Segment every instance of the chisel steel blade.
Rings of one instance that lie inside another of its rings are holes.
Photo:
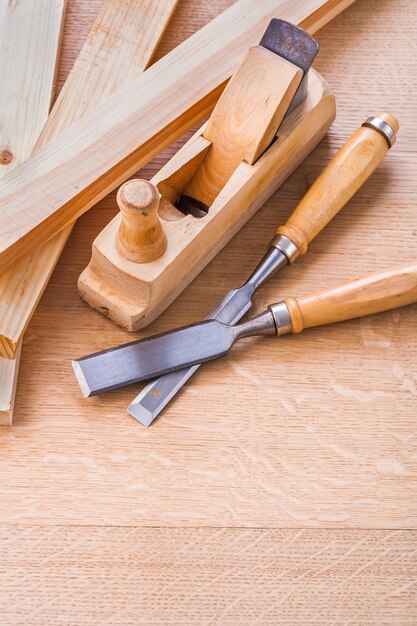
[[[234,341],[234,334],[230,331],[231,327],[214,320],[209,320],[173,331],[104,351],[73,361],[73,367],[84,396],[88,397],[139,381],[158,376],[170,371],[223,356],[228,352]]]

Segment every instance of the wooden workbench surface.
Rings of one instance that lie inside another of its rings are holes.
[[[124,412],[139,387],[128,388],[86,401],[82,399],[70,365],[70,359],[132,338],[79,300],[75,280],[88,262],[93,239],[115,213],[115,198],[112,194],[79,220],[25,337],[13,428],[1,428],[0,505],[2,586],[5,598],[1,625],[232,625],[416,625],[417,517],[417,306],[277,340],[249,339],[226,359],[204,366],[151,428],[146,430]],[[276,226],[283,221],[336,150],[368,115],[385,108],[397,116],[401,125],[398,142],[366,185],[312,245],[307,255],[257,294],[254,312],[285,295],[298,294],[360,274],[417,259],[417,164],[416,47],[417,9],[414,0],[359,0],[317,35],[322,47],[316,66],[334,89],[339,107],[336,122],[320,146],[169,309],[141,335],[162,331],[202,318],[227,290],[242,283],[259,259]],[[69,0],[59,76],[61,86],[100,7],[100,0]],[[158,52],[163,54],[230,4],[233,0],[182,0]],[[154,160],[142,173],[148,179],[179,145]]]

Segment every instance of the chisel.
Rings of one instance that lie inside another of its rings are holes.
[[[230,291],[208,317],[230,325],[237,323],[252,306],[252,297],[255,291],[280,269],[295,260],[299,253],[304,254],[308,244],[314,238],[353,195],[369,176],[393,144],[398,130],[398,121],[387,113],[381,113],[374,117],[368,119],[338,153],[307,193],[285,226],[279,229],[265,256],[249,279],[241,288]],[[145,386],[128,408],[128,412],[147,428],[200,366],[198,364],[188,368],[167,374]]]
[[[302,297],[291,297],[271,306],[263,313],[246,322],[233,326],[214,320],[208,320],[109,350],[72,362],[84,396],[91,396],[118,387],[221,357],[227,354],[235,342],[241,338],[258,335],[281,335],[300,332],[306,328],[342,321],[388,310],[417,302],[417,262],[415,264],[365,276],[349,282]]]

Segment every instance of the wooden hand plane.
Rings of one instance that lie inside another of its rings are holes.
[[[318,50],[318,43],[302,29],[281,20],[272,20],[259,45],[250,49],[228,84],[208,121],[149,182],[132,180],[121,187],[118,194],[119,213],[98,236],[93,244],[91,261],[79,278],[78,287],[81,296],[93,307],[129,331],[136,331],[153,321],[182,291],[286,179],[324,136],[335,117],[335,100],[325,80],[310,67]]]

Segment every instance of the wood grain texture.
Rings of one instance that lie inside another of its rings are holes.
[[[416,622],[417,580],[416,531],[368,531],[207,529],[180,529],[25,527],[2,528],[0,562],[3,601],[0,615],[3,626],[58,626],[78,624],[85,626],[160,626],[168,624],[178,626],[222,625],[267,626],[279,624],[285,626],[345,626],[350,623],[365,626],[414,626]]]
[[[91,241],[117,211],[114,195],[80,221],[28,331],[15,412],[16,426],[3,434],[0,510],[15,522],[36,523],[194,525],[413,527],[417,523],[415,446],[416,366],[415,306],[360,321],[352,321],[276,341],[266,349],[264,341],[251,340],[230,358],[204,367],[151,429],[145,431],[124,412],[139,387],[129,388],[86,401],[81,398],[70,365],[70,359],[131,339],[131,335],[117,328],[82,303],[76,295],[76,279],[89,260]],[[317,65],[338,93],[339,115],[327,138],[282,188],[155,323],[142,336],[203,318],[225,291],[241,283],[259,260],[279,220],[286,218],[331,157],[370,112],[388,108],[408,127],[372,177],[315,241],[308,254],[264,288],[255,300],[254,314],[288,294],[299,295],[368,272],[406,262],[417,255],[417,240],[410,235],[415,229],[415,142],[417,133],[411,115],[415,95],[407,79],[417,71],[417,58],[405,55],[398,39],[392,47],[393,65],[386,66],[377,53],[384,44],[392,11],[391,2],[377,4],[366,0],[353,6],[320,34],[321,56]],[[412,6],[404,0],[396,11],[396,21],[405,41],[416,17]],[[370,54],[367,89],[356,81],[364,62],[357,50],[365,36]],[[140,174],[148,178],[156,171],[171,149]],[[386,92],[386,81],[398,80],[399,90]],[[348,53],[349,73],[341,71]],[[396,247],[386,248],[395,233]],[[360,30],[364,22],[370,22],[371,30]]]
[[[55,87],[56,71],[66,4],[65,0],[42,0],[35,5],[25,2],[2,2],[0,6],[0,46],[1,72],[0,108],[0,179],[28,158],[48,115]],[[21,344],[18,338],[11,351],[8,339],[0,335],[0,424],[10,424],[12,419]],[[0,319],[10,320],[8,306],[10,302],[6,293],[7,289],[4,282],[0,280]]]
[[[55,85],[58,52],[60,44],[66,0],[38,0],[35,7],[34,3],[11,0],[0,3],[0,48],[1,70],[0,108],[1,114],[0,137],[0,179],[28,158],[47,118]]]
[[[0,209],[4,219],[0,224],[0,273],[6,272],[27,255],[32,253],[78,217],[179,137],[213,108],[221,91],[249,46],[258,42],[271,18],[278,16],[302,26],[308,21],[308,30],[313,34],[324,21],[327,12],[332,17],[355,0],[270,0],[240,0],[227,11],[150,68],[141,76],[112,96],[92,114],[88,114],[7,177],[1,184],[0,197]]]
[[[416,527],[416,307],[289,337],[266,360],[264,346],[253,344],[230,360],[203,368],[160,419],[147,432],[124,413],[137,387],[87,401],[80,399],[68,359],[132,338],[89,309],[76,295],[76,279],[89,260],[92,241],[117,211],[114,193],[79,221],[26,335],[13,428],[1,428],[0,516],[8,522],[3,535],[2,626],[92,625],[169,624],[320,625],[413,626],[417,620],[415,589],[416,531],[358,530],[358,526]],[[321,50],[316,66],[337,93],[338,117],[327,138],[169,309],[149,329],[150,334],[202,318],[225,291],[241,283],[257,263],[278,222],[284,221],[339,147],[368,115],[386,107],[403,122],[397,144],[367,183],[314,242],[307,254],[257,295],[255,311],[291,293],[301,294],[362,274],[416,259],[417,116],[413,78],[417,73],[417,58],[409,53],[417,25],[416,9],[413,0],[361,0],[319,33]],[[232,0],[182,0],[157,53],[162,55],[224,8]],[[95,16],[99,0],[70,0],[58,85],[62,83]],[[351,526],[351,530],[311,528],[306,530],[175,528],[138,528],[141,523],[200,525],[252,525],[263,526]],[[185,139],[158,156],[140,175],[150,179]],[[128,520],[133,526],[120,528]]]

